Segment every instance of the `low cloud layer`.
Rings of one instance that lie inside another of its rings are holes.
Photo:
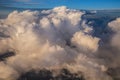
[[[36,11],[29,11],[29,10],[21,12],[15,11],[9,14],[7,18],[5,19],[1,19],[0,22],[0,34],[4,34],[4,36],[0,36],[0,54],[3,54],[7,52],[11,51],[15,53],[15,55],[8,58],[4,61],[0,62],[0,74],[0,79],[5,80],[15,80],[23,73],[25,73],[31,70],[35,70],[37,71],[44,68],[51,69],[59,68],[63,68],[64,67],[69,69],[70,71],[75,73],[81,71],[84,75],[86,80],[112,80],[111,76],[107,75],[105,72],[109,66],[106,66],[104,60],[98,60],[100,59],[96,56],[99,50],[98,50],[100,46],[100,38],[93,36],[93,31],[94,31],[92,27],[85,24],[85,20],[82,19],[82,16],[86,13],[77,10],[69,9],[64,6],[60,6],[50,10]],[[113,36],[112,40],[112,44],[115,44],[114,38],[118,40],[120,39],[119,36],[119,30],[118,32],[119,27],[115,28],[114,27],[114,23],[119,23],[119,20],[110,23],[112,29],[116,32],[115,36]],[[118,48],[120,45],[117,44]]]

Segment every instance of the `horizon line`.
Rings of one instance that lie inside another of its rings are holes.
[[[20,7],[12,6],[4,5],[6,6],[0,5],[0,9],[1,7],[6,8],[11,8],[24,9],[53,9],[54,7],[50,8],[44,7],[32,7],[34,8],[30,7],[29,8],[25,7]],[[83,8],[75,8],[67,7],[67,8],[80,10],[120,10],[120,8],[110,8],[98,9],[91,9],[93,8],[89,9],[85,8],[87,9]],[[59,7],[57,6],[56,6],[55,7]],[[32,5],[31,3],[30,5]]]

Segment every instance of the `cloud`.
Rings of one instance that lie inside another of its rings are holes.
[[[20,2],[30,2],[32,0],[15,0],[13,1]]]
[[[119,48],[120,50],[120,44],[118,43],[120,39],[120,18],[117,18],[117,19],[113,21],[108,24],[109,26],[113,31],[114,32],[116,33],[114,35],[113,33],[112,41],[111,39],[111,44],[117,48]]]
[[[66,67],[73,72],[77,72],[81,71],[84,75],[86,79],[87,80],[112,80],[110,76],[105,73],[105,72],[109,66],[105,66],[106,59],[104,60],[99,59],[96,55],[97,55],[97,51],[99,51],[100,43],[99,45],[100,39],[101,38],[96,37],[92,34],[94,30],[93,28],[86,24],[85,20],[81,18],[85,13],[78,10],[69,9],[64,6],[60,6],[62,7],[54,7],[56,8],[50,10],[36,11],[31,11],[27,10],[22,12],[15,11],[9,14],[7,18],[5,19],[1,19],[0,22],[0,33],[10,36],[8,38],[0,36],[0,54],[4,54],[6,52],[11,51],[15,53],[15,55],[8,58],[7,57],[4,64],[4,61],[1,61],[0,66],[1,69],[0,72],[3,75],[0,75],[0,79],[5,80],[6,80],[10,79],[15,80],[23,73],[25,73],[31,70],[35,70],[38,71],[41,69],[45,68],[50,69],[54,69],[57,67],[62,68]],[[5,72],[8,71],[10,72]]]
[[[18,73],[16,71],[4,63],[0,62],[0,70],[1,68],[0,73],[1,73],[0,78],[2,80],[15,80],[16,77],[17,79]],[[11,77],[12,76],[14,77]]]
[[[86,34],[82,32],[76,32],[73,37],[72,39],[72,43],[77,46],[80,50],[90,51],[94,52],[97,51],[97,50],[99,46],[98,42],[99,42],[100,39],[95,37],[93,37],[90,35]]]

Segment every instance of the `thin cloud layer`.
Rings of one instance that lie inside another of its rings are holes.
[[[15,0],[13,1],[22,2],[30,2],[32,0]]]

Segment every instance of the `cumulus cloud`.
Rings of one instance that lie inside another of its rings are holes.
[[[54,69],[56,67],[68,67],[69,70],[73,69],[73,67],[77,67],[73,70],[80,71],[81,71],[85,74],[85,78],[88,80],[111,80],[111,77],[109,76],[105,73],[107,67],[103,64],[99,63],[95,54],[98,50],[99,44],[100,39],[99,38],[92,35],[93,29],[92,27],[88,26],[82,18],[81,17],[86,13],[76,10],[66,8],[68,7],[63,6],[61,7],[57,7],[53,9],[49,10],[37,11],[29,11],[29,10],[21,12],[15,11],[9,14],[7,18],[5,19],[0,20],[0,33],[1,33],[8,36],[9,37],[0,37],[0,45],[1,43],[0,50],[0,54],[3,54],[8,51],[11,51],[15,53],[15,55],[10,57],[6,59],[5,64],[4,62],[0,63],[0,68],[4,70],[0,70],[0,73],[4,75],[0,75],[0,79],[7,80],[9,79],[16,80],[19,75],[23,73],[27,72],[31,70],[39,70],[43,68],[50,68]],[[6,70],[10,72],[3,72]],[[13,74],[17,74],[16,76]],[[13,75],[15,76],[10,76]]]
[[[111,29],[112,29],[114,33],[111,41],[111,44],[119,49],[120,49],[120,42],[119,44],[120,36],[120,18],[117,18],[117,19],[113,21],[108,24]]]
[[[93,37],[90,35],[86,34],[82,32],[76,32],[73,37],[72,39],[72,43],[77,46],[80,50],[91,51],[93,52],[97,50],[99,45],[98,43],[100,39],[95,37]]]

